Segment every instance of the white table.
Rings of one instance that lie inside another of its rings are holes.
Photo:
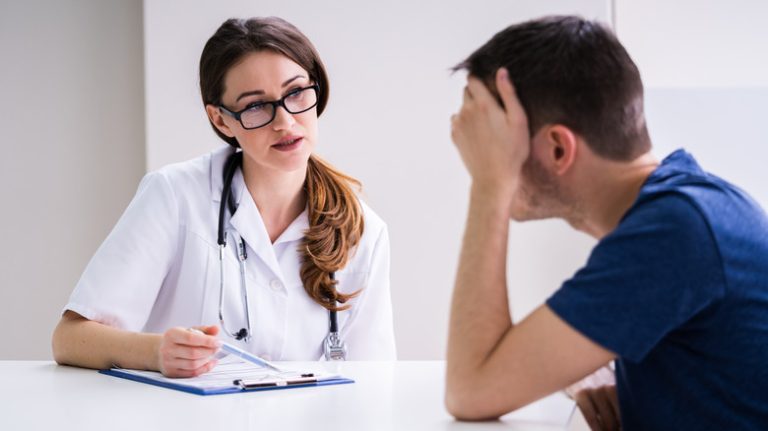
[[[0,430],[176,430],[236,431],[277,430],[428,430],[497,429],[530,431],[568,429],[575,409],[573,402],[561,394],[555,394],[494,422],[468,423],[455,421],[445,410],[443,403],[445,363],[441,361],[353,362],[333,364],[307,363],[291,363],[294,368],[322,366],[356,380],[355,384],[210,396],[199,396],[99,374],[95,371],[61,366],[49,361],[0,361]]]

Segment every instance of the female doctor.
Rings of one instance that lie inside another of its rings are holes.
[[[220,339],[237,345],[268,360],[312,360],[323,359],[388,360],[396,358],[389,286],[389,248],[386,224],[352,192],[357,183],[313,154],[318,138],[318,118],[328,101],[329,85],[324,67],[312,43],[295,27],[280,18],[228,19],[207,42],[200,60],[200,86],[205,109],[216,134],[230,144],[191,161],[167,166],[144,177],[132,202],[86,268],[69,301],[53,336],[53,354],[58,363],[94,368],[119,367],[156,370],[173,377],[197,376],[213,368]]]

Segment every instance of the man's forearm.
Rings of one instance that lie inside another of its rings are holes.
[[[453,297],[449,333],[447,360],[448,386],[459,385],[480,370],[483,364],[503,336],[512,326],[509,310],[506,286],[506,264],[510,201],[514,189],[473,186],[470,198],[468,217]]]

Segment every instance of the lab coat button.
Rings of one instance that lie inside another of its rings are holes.
[[[270,282],[270,287],[272,290],[277,291],[281,290],[283,287],[283,285],[280,280],[275,279]]]

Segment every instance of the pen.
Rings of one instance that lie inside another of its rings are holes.
[[[241,349],[231,344],[225,342],[221,342],[221,349],[225,352],[236,356],[247,361],[263,367],[267,367],[276,371],[283,372],[280,368],[273,364],[255,355]],[[205,335],[205,333],[195,328],[189,328],[189,331]]]

